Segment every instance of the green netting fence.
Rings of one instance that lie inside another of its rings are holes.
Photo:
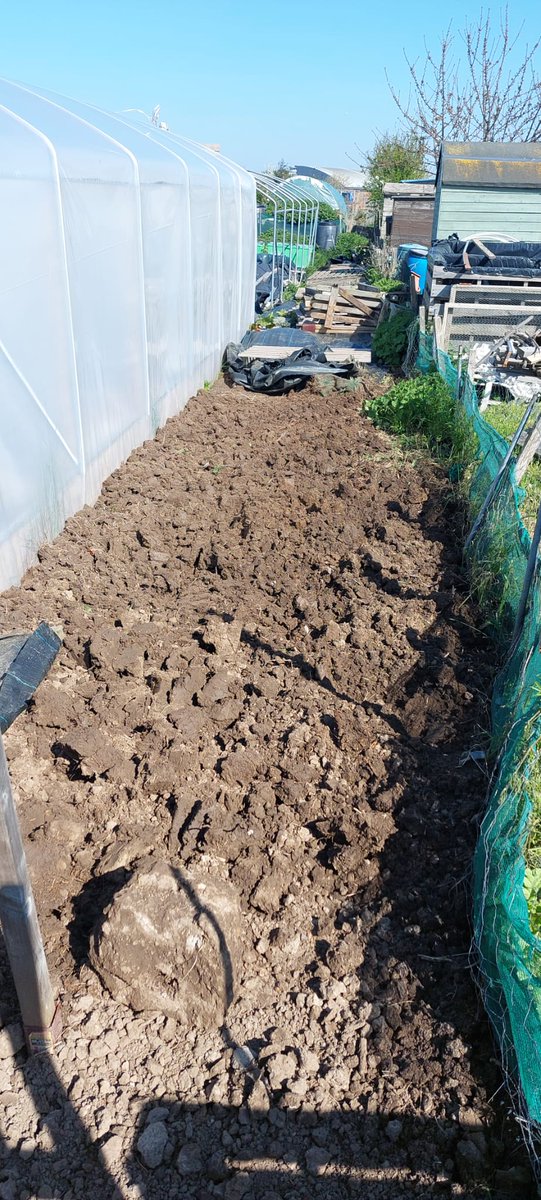
[[[522,495],[511,466],[506,471],[485,519],[468,552],[469,567],[504,662],[495,682],[492,706],[492,736],[496,760],[489,797],[474,861],[474,933],[481,984],[486,1005],[498,1038],[517,1113],[537,1161],[541,1131],[541,939],[532,933],[524,888],[525,852],[532,810],[532,797],[529,786],[541,725],[541,571],[536,567],[520,638],[514,648],[510,646],[530,549],[530,538],[521,518],[519,506]],[[479,457],[468,489],[473,519],[504,459],[509,445],[480,415],[475,387],[465,374],[459,382],[457,368],[446,353],[433,353],[431,337],[421,334],[418,362],[421,371],[436,366],[463,404],[479,441]]]

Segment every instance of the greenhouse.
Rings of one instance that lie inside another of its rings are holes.
[[[17,582],[41,542],[58,533],[67,517],[97,497],[103,480],[203,385],[217,376],[226,343],[240,339],[253,317],[256,243],[256,185],[252,175],[215,152],[146,123],[0,80],[0,126],[2,173],[0,238],[3,272],[0,308],[2,331],[0,368],[4,426],[0,458],[0,588]]]

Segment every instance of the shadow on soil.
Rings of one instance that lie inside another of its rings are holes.
[[[0,1195],[3,1200],[32,1200],[36,1197],[59,1200],[82,1194],[90,1200],[118,1200],[122,1197],[146,1197],[150,1200],[163,1200],[163,1196],[177,1196],[187,1200],[211,1200],[211,1196],[228,1200],[311,1200],[316,1195],[328,1200],[395,1200],[418,1200],[422,1197],[483,1196],[497,1200],[511,1194],[526,1200],[536,1194],[522,1171],[510,1189],[491,1188],[490,1173],[456,1193],[454,1155],[458,1135],[473,1142],[484,1137],[477,1127],[446,1120],[433,1120],[390,1112],[384,1114],[340,1111],[296,1112],[271,1102],[268,1110],[252,1110],[248,1100],[234,1106],[214,1104],[186,1105],[153,1099],[143,1105],[129,1150],[115,1156],[114,1179],[103,1159],[99,1144],[90,1142],[85,1126],[59,1080],[52,1059],[43,1056],[18,1064],[36,1112],[37,1145],[13,1147],[0,1137]],[[143,1130],[157,1119],[166,1126],[168,1137],[162,1164],[150,1170],[142,1162],[136,1146]],[[509,1158],[502,1163],[509,1170]]]

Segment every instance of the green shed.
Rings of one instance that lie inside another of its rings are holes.
[[[464,239],[475,233],[507,235],[514,240],[541,242],[541,143],[464,143],[442,142],[438,165],[433,230],[433,240],[443,239],[455,232]]]

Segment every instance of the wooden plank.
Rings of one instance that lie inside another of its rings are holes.
[[[537,277],[514,275],[506,276],[505,274],[499,275],[493,273],[488,275],[484,272],[472,273],[466,272],[460,267],[450,269],[434,263],[429,270],[431,278],[437,280],[459,282],[473,282],[477,281],[487,284],[498,285],[502,282],[513,284],[523,284],[527,286],[541,286],[541,275]]]
[[[353,287],[349,285],[344,281],[338,285],[347,289],[351,294],[364,299],[377,301],[382,299],[382,294],[377,288],[362,287]],[[320,287],[310,288],[306,287],[306,296],[314,296],[319,299],[330,299],[330,288]]]
[[[348,304],[352,306],[354,300],[361,300],[363,304],[372,308],[379,307],[382,302],[381,296],[374,297],[353,295],[351,300],[346,300],[341,294],[338,301],[338,306],[342,307]],[[315,296],[305,297],[305,303],[309,302],[316,303],[328,303],[330,297],[330,293],[317,293]],[[339,289],[340,292],[346,289]]]
[[[379,309],[369,308],[366,312],[345,304],[335,306],[334,312],[336,317],[352,316],[358,319],[368,319],[376,316]],[[314,302],[311,307],[312,312],[326,313],[329,307],[323,302]]]
[[[337,324],[348,325],[360,328],[364,328],[375,325],[375,319],[364,318],[357,316],[343,316],[338,313],[335,317],[332,328]]]
[[[331,293],[324,324],[326,329],[330,329],[332,325],[335,311],[339,296],[338,288],[332,287]]]
[[[255,344],[240,352],[239,357],[246,360],[260,359],[267,361],[276,361],[287,358],[300,347],[290,346],[276,346],[260,344]],[[371,362],[371,352],[366,349],[361,349],[354,347],[333,347],[325,350],[328,361],[335,362],[342,362],[350,360],[364,362]]]
[[[332,363],[345,363],[351,361],[361,363],[370,363],[372,358],[370,349],[363,349],[351,347],[337,347],[327,349],[325,353],[328,361]]]
[[[248,360],[259,359],[270,361],[277,361],[287,358],[296,351],[304,347],[297,346],[287,346],[259,344],[255,343],[240,352],[239,358]]]
[[[369,305],[359,298],[353,295],[344,288],[339,288],[339,295],[351,305],[359,310],[365,315],[370,316],[372,311]]]
[[[447,308],[461,315],[470,315],[474,316],[485,315],[493,313],[498,314],[503,318],[508,311],[510,313],[515,312],[527,315],[531,314],[539,317],[541,310],[541,306],[537,306],[525,304],[504,306],[491,304],[481,305],[469,302],[461,302],[459,303],[448,303]]]
[[[415,243],[428,246],[431,244],[434,207],[434,200],[430,198],[416,199],[394,197],[390,242],[392,248],[407,243]]]
[[[331,331],[327,330],[323,325],[316,325],[316,331],[320,332],[324,335],[326,333],[351,335],[355,333],[368,333],[376,327],[374,324],[368,327],[365,325],[354,327],[350,325],[334,325]]]

